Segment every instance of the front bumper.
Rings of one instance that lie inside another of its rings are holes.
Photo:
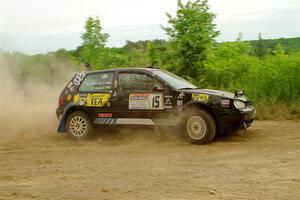
[[[256,109],[252,106],[248,106],[247,108],[241,109],[229,110],[221,112],[219,116],[219,128],[222,133],[224,131],[222,130],[235,129],[241,129],[250,127],[255,119],[256,115]]]
[[[241,109],[240,112],[241,118],[239,118],[243,121],[254,120],[256,116],[256,109],[252,106],[250,106],[244,109]]]

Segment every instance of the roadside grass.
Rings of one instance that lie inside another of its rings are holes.
[[[257,111],[257,117],[255,117],[259,120],[281,120],[288,119],[286,120],[296,119],[300,119],[300,102],[287,103],[281,102],[271,102],[266,100],[262,100],[254,105],[256,107]]]

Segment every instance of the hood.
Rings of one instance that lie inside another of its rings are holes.
[[[191,89],[187,90],[181,90],[186,93],[190,93],[201,94],[199,93],[207,94],[211,96],[217,96],[229,99],[238,99],[244,101],[248,101],[248,99],[247,97],[243,95],[239,96],[235,96],[235,94],[230,92],[222,91],[218,90],[204,89]]]

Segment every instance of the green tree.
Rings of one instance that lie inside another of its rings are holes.
[[[158,64],[158,58],[155,47],[153,43],[154,42],[148,42],[147,45],[148,55],[149,61],[151,66],[154,66]]]
[[[204,69],[206,61],[211,52],[212,45],[216,36],[219,34],[213,22],[215,14],[209,11],[208,0],[197,0],[194,2],[188,1],[185,5],[179,0],[178,3],[178,8],[176,18],[167,13],[169,27],[162,27],[166,32],[170,40],[170,47],[168,51],[171,55],[170,57],[172,60],[169,69],[176,73],[184,76],[189,79],[199,79]]]
[[[147,51],[147,45],[148,41],[140,41],[134,42],[130,41],[126,41],[126,43],[124,47],[123,47],[126,52],[128,56],[128,65],[131,67],[139,67],[149,65]]]
[[[283,46],[281,44],[277,44],[274,48],[275,49],[271,52],[275,55],[278,56],[285,56],[285,52]]]
[[[264,57],[266,53],[266,51],[263,44],[262,34],[260,33],[259,32],[258,39],[257,43],[256,43],[254,48],[255,50],[255,54],[260,58]]]
[[[82,41],[83,39],[82,47],[80,53],[80,57],[83,62],[87,64],[92,66],[93,68],[98,69],[103,68],[103,64],[104,62],[105,56],[107,53],[107,49],[105,46],[105,44],[109,36],[108,34],[104,33],[102,33],[102,29],[100,21],[98,17],[93,18],[89,17],[86,22],[85,25],[85,32],[81,35]]]
[[[243,34],[244,33],[240,32],[239,31],[238,36],[236,40],[236,42],[242,42],[243,38]]]

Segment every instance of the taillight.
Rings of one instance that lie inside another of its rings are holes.
[[[63,97],[60,97],[59,100],[58,104],[60,105],[58,106],[64,106],[65,101]]]

